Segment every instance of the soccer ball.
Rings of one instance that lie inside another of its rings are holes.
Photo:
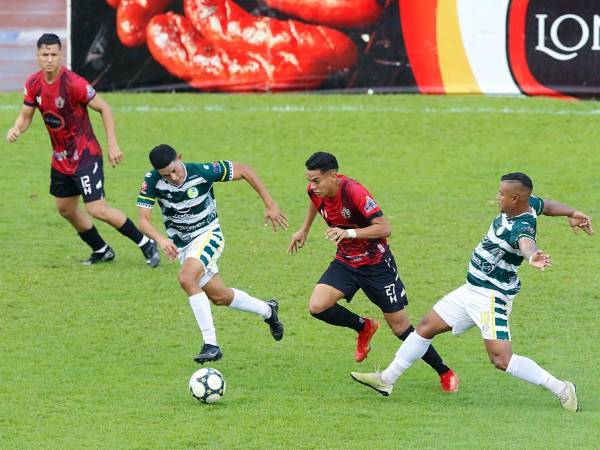
[[[218,370],[211,368],[201,368],[192,375],[189,382],[189,388],[192,396],[199,401],[203,403],[211,404],[216,402],[222,398],[225,392],[226,387],[226,383],[222,375]]]

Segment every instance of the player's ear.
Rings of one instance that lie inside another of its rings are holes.
[[[176,158],[179,162],[180,161],[182,160],[182,155],[183,154],[179,153]]]

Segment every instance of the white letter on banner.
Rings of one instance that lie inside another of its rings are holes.
[[[555,20],[551,27],[550,32],[551,40],[555,46],[564,51],[573,51],[573,53],[567,54],[561,54],[545,46],[545,22],[548,15],[546,14],[536,14],[536,18],[538,19],[538,42],[535,48],[537,50],[543,52],[555,59],[565,61],[572,59],[577,56],[576,50],[579,50],[585,43],[589,37],[589,28],[583,19],[578,16],[572,14],[568,14],[561,16]],[[564,46],[558,37],[558,28],[563,21],[570,18],[576,20],[580,25],[582,29],[582,37],[577,45],[570,47]]]
[[[591,48],[591,50],[600,50],[600,16],[598,15],[594,15],[593,24],[593,44]]]

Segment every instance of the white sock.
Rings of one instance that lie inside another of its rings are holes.
[[[552,392],[557,395],[563,390],[566,385],[564,382],[557,379],[532,360],[528,358],[519,355],[513,354],[506,370],[506,372],[516,377],[533,384],[537,385],[541,385]]]
[[[142,239],[137,245],[137,246],[141,248],[142,247],[148,242],[151,240],[146,236],[144,235]]]
[[[250,295],[243,291],[233,288],[232,289],[234,293],[234,298],[228,307],[242,311],[254,313],[261,316],[263,319],[267,319],[271,317],[271,309],[267,303],[263,301],[250,296]]]
[[[216,332],[214,325],[209,301],[207,295],[203,292],[202,292],[189,297],[189,302],[201,332],[205,344],[217,345]]]
[[[431,340],[423,338],[414,330],[403,343],[398,350],[394,359],[390,365],[381,373],[382,380],[387,384],[393,385],[405,370],[412,366],[417,361],[422,358],[427,351],[431,343]]]

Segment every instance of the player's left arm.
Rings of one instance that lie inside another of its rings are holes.
[[[545,254],[542,250],[538,248],[534,240],[524,237],[518,240],[518,244],[522,255],[524,259],[528,261],[530,265],[542,271],[547,267],[551,266],[551,260],[550,256]]]
[[[108,148],[108,155],[110,164],[114,167],[122,161],[123,155],[117,142],[114,118],[110,105],[97,93],[87,104],[87,105],[100,114],[104,125]]]
[[[288,228],[288,223],[287,218],[281,211],[277,204],[270,195],[266,187],[252,168],[248,165],[232,162],[233,168],[233,175],[232,180],[244,180],[249,184],[250,184],[264,202],[265,206],[264,220],[266,225],[270,222],[275,232],[278,226],[285,230]]]
[[[392,227],[388,220],[382,215],[372,219],[369,226],[363,228],[345,229],[338,228],[336,227],[327,229],[325,233],[327,239],[338,244],[344,239],[375,239],[386,238],[391,235]]]
[[[593,234],[592,222],[590,217],[584,213],[569,206],[556,201],[544,199],[544,207],[542,213],[549,216],[566,216],[571,227],[576,234],[579,228],[583,230],[589,235]]]

